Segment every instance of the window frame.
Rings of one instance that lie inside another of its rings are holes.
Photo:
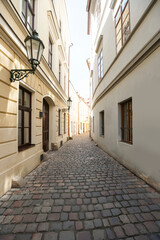
[[[49,36],[49,41],[48,54],[48,63],[50,68],[52,69],[52,62],[53,50],[52,46],[53,44],[51,39]]]
[[[94,134],[94,120],[95,122],[94,117],[93,115],[92,124],[92,130]]]
[[[101,0],[98,0],[97,3],[95,11],[95,15],[97,24],[97,29],[98,27],[100,22],[101,12]]]
[[[133,144],[133,112],[132,108],[133,110],[132,103],[132,98],[130,98],[126,100],[121,103],[120,102],[121,110],[121,128],[120,126],[121,134],[121,142],[124,142],[129,144]],[[125,129],[127,130],[127,134],[126,136],[125,133]],[[126,116],[125,114],[126,111]],[[127,125],[124,124],[126,123]],[[126,137],[127,136],[127,139]]]
[[[64,113],[64,134],[66,134],[66,113]]]
[[[105,126],[104,112],[104,111],[103,109],[100,113],[99,111],[99,134],[100,136],[104,136]]]
[[[62,135],[61,134],[61,109],[58,109],[58,136]]]
[[[99,53],[97,61],[98,69],[98,81],[102,81],[101,80],[103,77],[103,50],[102,47]]]
[[[116,45],[116,49],[117,53],[119,52],[125,43],[128,37],[124,41],[124,31],[123,27],[125,22],[128,17],[129,19],[129,23],[128,28],[129,26],[129,31],[128,35],[129,37],[130,31],[130,7],[129,0],[121,0],[120,4],[114,18],[115,20],[115,29]],[[128,7],[128,13],[125,18],[123,21],[123,14],[124,14],[127,7]],[[121,36],[118,42],[118,36],[121,31]],[[118,32],[117,31],[118,26],[120,23],[120,28]],[[118,46],[121,41],[121,45],[119,49],[118,50]],[[119,15],[118,20],[116,20],[118,13]],[[125,2],[125,4],[123,7],[123,3]]]
[[[62,72],[62,66],[60,61],[59,64],[59,83],[61,86],[61,82]]]
[[[29,2],[29,0],[23,0],[25,5],[24,4],[25,8],[25,14],[23,11],[23,7],[22,9],[22,13],[23,21],[27,29],[32,32],[34,30],[34,26],[35,10],[35,0],[33,0],[33,8]],[[28,14],[30,11],[32,18],[32,27],[30,24],[27,19],[28,18]],[[23,3],[22,4],[23,6]]]
[[[21,151],[33,145],[32,143],[31,145],[31,119],[32,105],[32,101],[31,103],[32,97],[32,93],[26,89],[20,86],[19,89],[23,90],[22,91],[22,105],[20,105],[19,101],[18,104],[18,110],[21,111],[22,114],[21,117],[22,126],[20,127],[19,126],[19,114],[18,117],[18,133],[19,131],[19,129],[21,129],[21,143],[22,143],[20,146],[18,141],[18,150]],[[30,106],[28,107],[24,106],[24,96],[25,92],[30,95],[29,96]],[[25,128],[29,128],[29,141],[28,143],[24,143],[24,132]],[[24,127],[24,123],[25,119],[24,116],[24,112],[29,112],[29,127]],[[18,134],[18,140],[19,138],[19,133]]]

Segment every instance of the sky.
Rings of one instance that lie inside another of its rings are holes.
[[[73,43],[73,45],[70,49],[70,80],[76,90],[80,95],[82,97],[86,99],[89,98],[89,72],[86,61],[89,57],[89,35],[87,35],[87,14],[86,10],[87,0],[66,0],[66,4],[67,8],[69,24],[71,39],[71,43]]]

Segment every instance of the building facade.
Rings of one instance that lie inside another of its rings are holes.
[[[70,137],[72,137],[76,135],[89,132],[90,120],[90,106],[78,93],[71,82],[69,82],[69,94],[72,100],[72,105],[69,112],[70,114],[70,133]]]
[[[90,128],[89,125],[90,127],[90,107],[88,103],[86,103],[86,101],[81,97],[79,97],[80,101],[79,102],[79,134],[80,134],[84,133],[89,132]]]
[[[159,108],[160,96],[159,92],[160,86],[160,67],[159,69],[160,55],[160,1],[144,0],[146,1],[132,0],[88,0],[87,4],[88,18],[88,32],[91,38],[90,55],[90,76],[92,84],[91,90],[92,94],[92,121],[91,134],[93,139],[97,142],[100,147],[154,187],[160,190],[160,150],[159,146],[160,132],[160,113]]]
[[[80,102],[79,96],[72,83],[70,81],[69,83],[69,94],[71,98],[72,102],[72,104],[70,110],[70,137],[72,137],[76,135],[78,135],[79,118],[79,100]]]
[[[62,110],[67,108],[68,90],[68,83],[70,44],[70,38],[65,1],[51,0],[42,1],[34,0],[1,0],[0,3],[0,166],[0,196],[8,190],[11,186],[13,177],[18,176],[23,177],[35,168],[40,162],[41,155],[45,152],[54,148],[55,145],[59,147],[68,140],[68,113]],[[27,59],[24,41],[27,35],[31,35],[34,28],[38,33],[40,38],[43,42],[45,47],[40,65],[38,66],[34,75],[30,74],[29,76],[18,82],[10,82],[10,69],[27,69],[31,67]]]

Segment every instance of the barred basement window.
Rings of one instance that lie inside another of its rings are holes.
[[[99,122],[100,120],[99,125],[99,133],[102,137],[104,134],[104,111],[101,111],[99,114]]]
[[[115,16],[115,22],[116,38],[116,42],[117,54],[119,51],[126,41],[130,33],[130,22],[129,5],[129,0],[122,0],[117,12]]]
[[[25,24],[28,30],[31,32],[34,30],[34,14],[35,16],[34,12],[35,2],[34,0],[22,0],[22,17]]]
[[[21,87],[20,86],[19,93],[19,103],[18,120],[18,147],[21,148],[23,147],[31,144],[31,109],[31,93],[25,89]]]
[[[132,124],[132,99],[131,99],[127,100],[127,101],[120,104],[121,106],[121,141],[132,144],[133,143]]]

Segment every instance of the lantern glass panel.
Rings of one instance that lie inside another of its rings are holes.
[[[40,62],[43,52],[44,48],[42,44],[43,43],[40,43],[40,47],[38,57],[38,61]]]
[[[29,60],[31,59],[31,42],[29,38],[26,42],[27,55]]]
[[[72,105],[72,101],[70,97],[69,97],[68,101],[67,99],[68,105],[70,108]]]
[[[38,56],[39,42],[39,41],[32,39],[32,58],[37,60]]]

